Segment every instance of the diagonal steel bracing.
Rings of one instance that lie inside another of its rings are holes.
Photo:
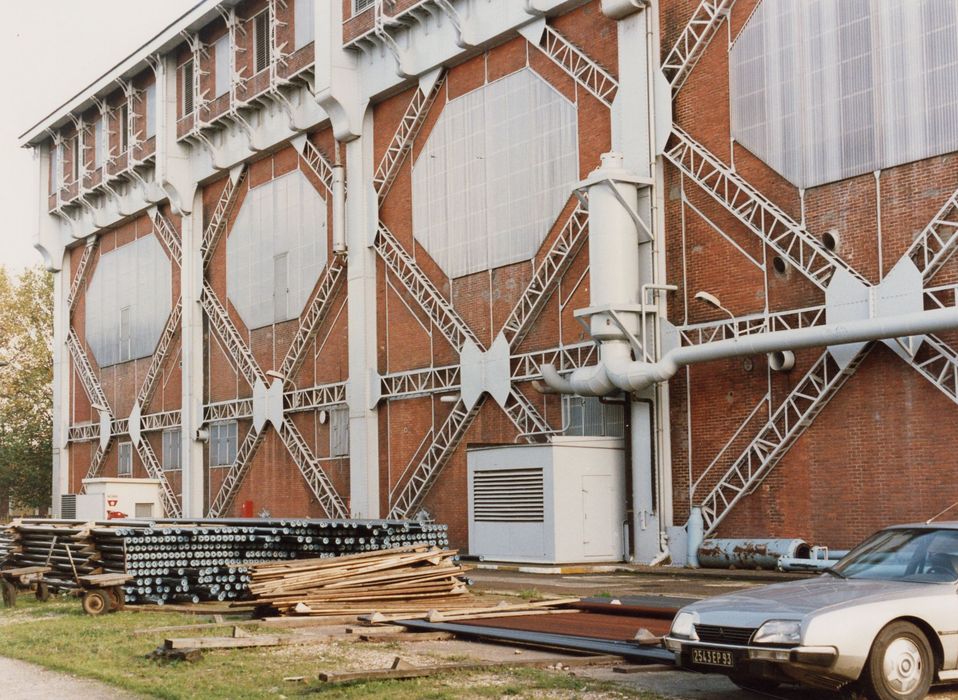
[[[703,54],[714,36],[734,5],[734,0],[701,0],[688,23],[667,56],[662,63],[661,68],[672,89],[673,97],[678,93],[691,71]]]
[[[538,48],[581,86],[608,107],[610,107],[618,89],[618,82],[608,71],[550,25],[546,24]]]
[[[836,269],[844,269],[868,287],[868,282],[846,263],[823,248],[810,233],[755,190],[714,156],[676,127],[677,144],[665,156],[688,178],[697,184],[768,245],[788,260],[813,283],[824,290]],[[861,363],[869,346],[865,346],[846,368],[838,369],[826,351],[811,368],[703,500],[703,512],[707,533],[711,533],[733,507],[762,481]],[[920,270],[926,283],[950,257],[958,245],[958,195],[957,191],[947,201],[906,252]],[[806,309],[734,319],[679,330],[685,343],[708,342],[746,332],[761,332],[824,322],[824,311],[820,306]],[[953,401],[958,403],[958,355],[936,336],[926,336],[917,357],[905,358],[908,363]]]
[[[373,185],[380,202],[384,201],[404,161],[423,125],[430,109],[444,86],[446,75],[444,71],[433,84],[428,93],[418,87],[401,119],[397,129],[377,167],[373,177]]]

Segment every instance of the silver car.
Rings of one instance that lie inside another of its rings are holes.
[[[681,667],[703,672],[725,674],[742,687],[768,691],[782,682],[835,690],[851,686],[878,700],[917,700],[925,697],[932,683],[958,680],[958,522],[947,523],[902,525],[880,531],[853,550],[833,568],[815,578],[771,585],[697,602],[678,611],[665,642]]]

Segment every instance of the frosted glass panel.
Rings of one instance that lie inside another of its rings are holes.
[[[730,87],[733,136],[743,145],[797,186],[809,187],[957,150],[958,132],[953,118],[958,108],[958,0],[763,0],[734,44],[730,57]]]
[[[171,310],[171,271],[169,259],[156,238],[152,235],[138,239],[115,250],[103,254],[97,262],[86,296],[86,337],[98,365],[102,367],[152,355]]]
[[[577,119],[575,107],[532,71],[525,69],[450,101],[444,108],[413,168],[413,221],[416,238],[451,278],[532,258],[578,181]]]
[[[296,170],[253,189],[247,193],[235,223],[227,238],[227,286],[228,296],[249,328],[257,328],[298,317],[326,262],[327,246],[326,202],[300,171]],[[285,289],[285,300],[276,297]],[[284,263],[280,267],[276,261],[281,259]]]

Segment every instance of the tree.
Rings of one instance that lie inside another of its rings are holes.
[[[52,450],[52,394],[53,276],[39,268],[26,270],[16,278],[0,266],[0,363],[7,363],[0,367],[0,517],[6,515],[8,505],[44,510],[50,506]]]

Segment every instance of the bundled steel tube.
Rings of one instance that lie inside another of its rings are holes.
[[[398,520],[206,519],[200,520],[113,521],[93,523],[74,521],[21,521],[12,528],[16,562],[52,566],[61,588],[75,587],[75,574],[98,573],[125,573],[133,577],[124,590],[127,602],[163,604],[167,602],[211,600],[222,601],[247,599],[250,578],[247,565],[303,558],[329,557],[420,544],[448,548],[448,537],[446,525]]]

